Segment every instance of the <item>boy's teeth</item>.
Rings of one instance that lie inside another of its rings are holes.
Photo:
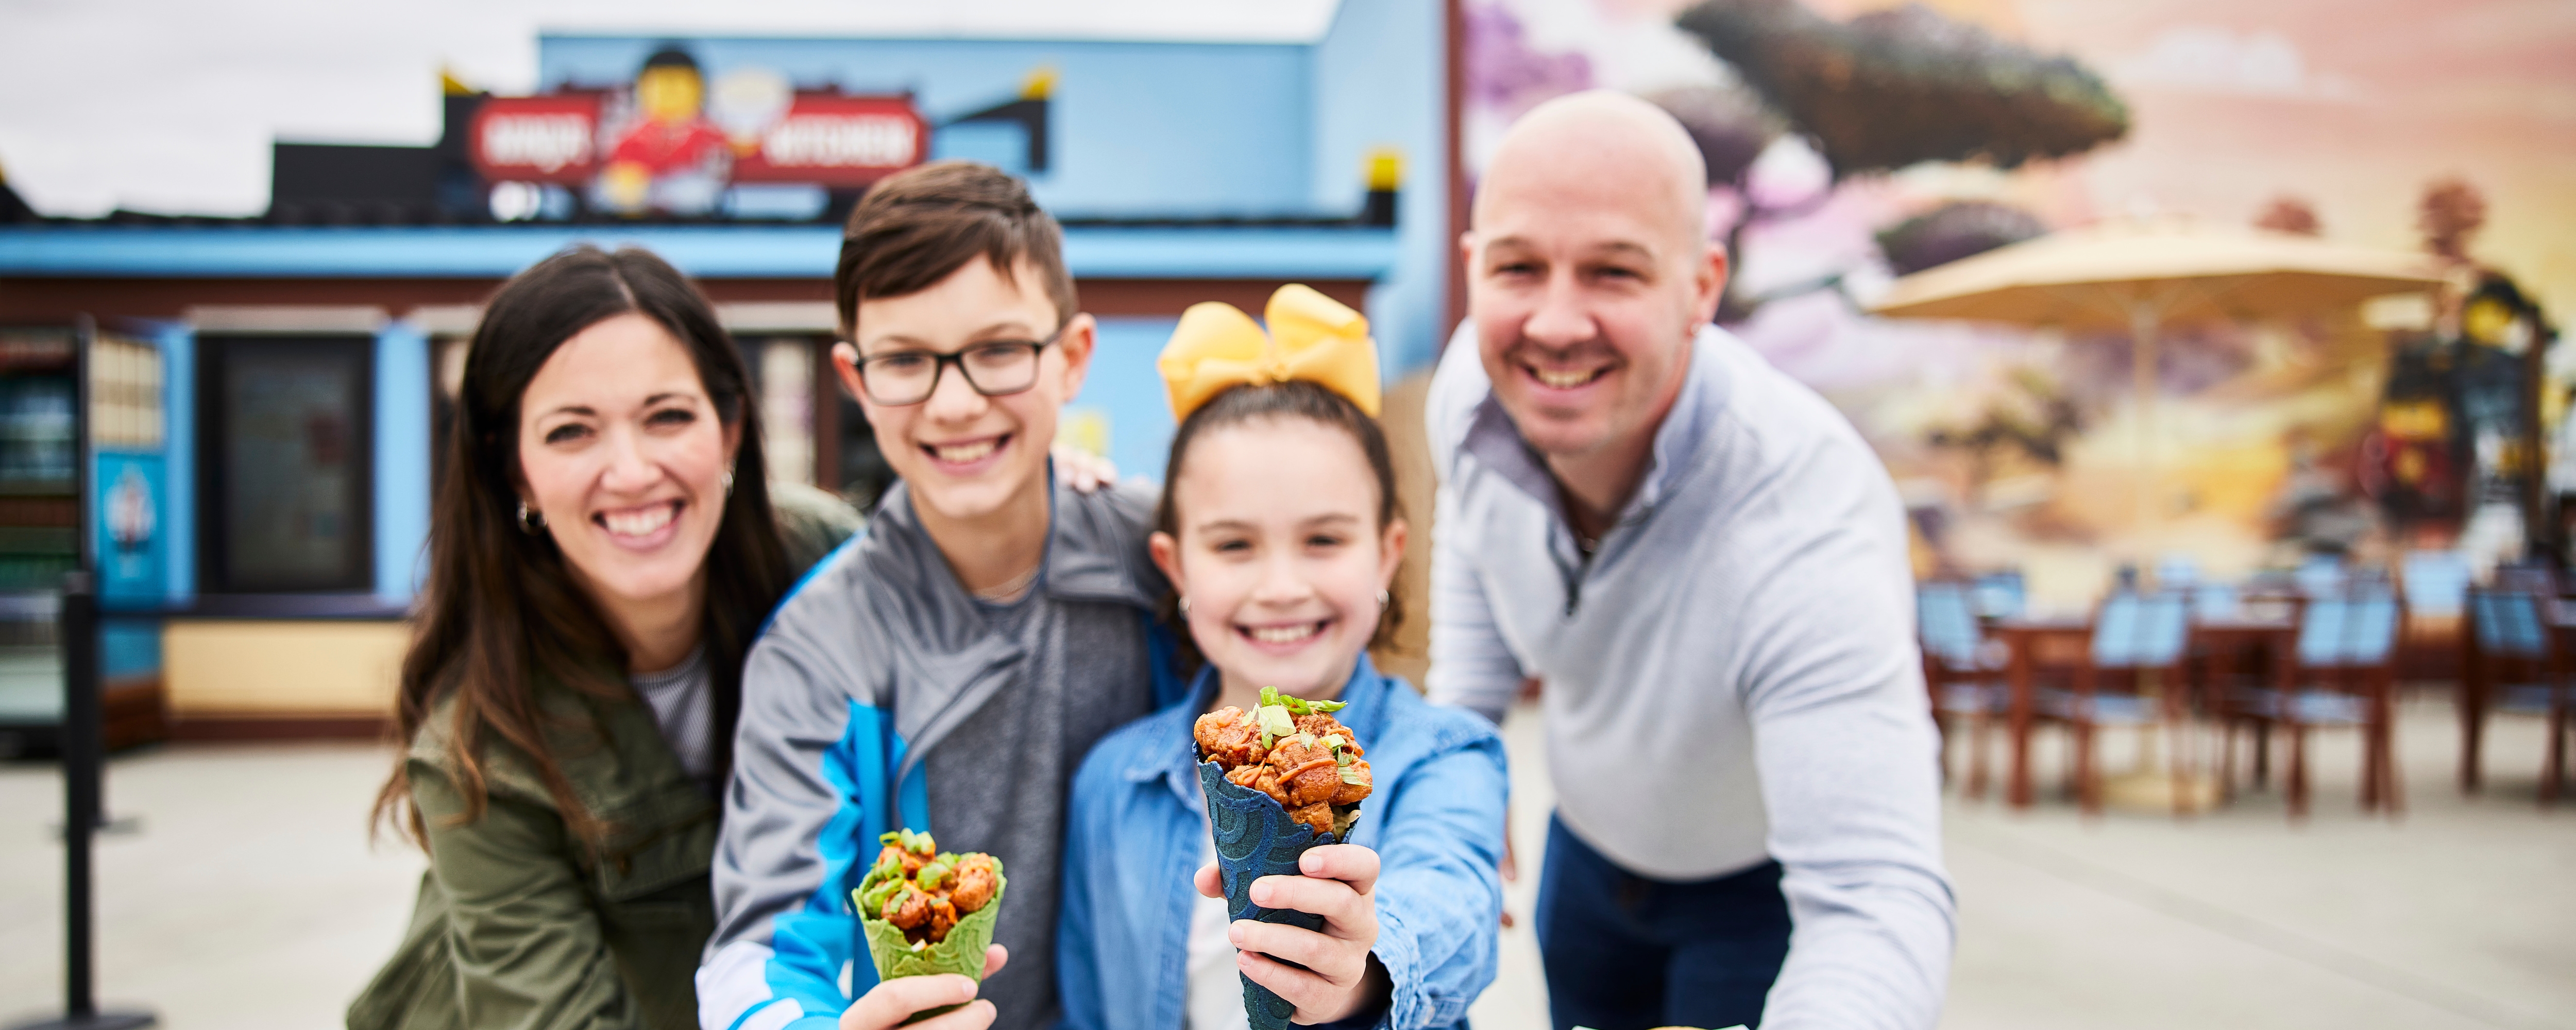
[[[607,528],[614,534],[632,536],[645,535],[659,529],[669,522],[673,513],[673,505],[657,505],[640,511],[605,514],[603,518]]]
[[[1293,626],[1254,628],[1249,632],[1257,641],[1273,643],[1286,643],[1301,640],[1312,636],[1316,629],[1314,624],[1308,623]]]
[[[1555,388],[1570,388],[1582,385],[1595,377],[1595,371],[1554,371],[1542,369],[1534,369],[1536,377],[1545,385]]]
[[[989,440],[965,445],[935,447],[935,452],[941,460],[954,463],[966,463],[982,459],[992,453],[996,446],[995,442]]]

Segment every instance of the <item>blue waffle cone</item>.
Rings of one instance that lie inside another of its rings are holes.
[[[1248,896],[1249,886],[1260,877],[1272,875],[1300,876],[1299,859],[1309,848],[1338,842],[1334,833],[1316,833],[1309,825],[1291,820],[1285,809],[1267,794],[1229,782],[1216,762],[1201,762],[1198,769],[1210,819],[1218,865],[1228,905],[1229,920],[1254,920],[1322,931],[1324,917],[1295,910],[1276,910],[1253,905]],[[1252,1030],[1287,1030],[1294,1006],[1247,977],[1243,981],[1247,1014]]]

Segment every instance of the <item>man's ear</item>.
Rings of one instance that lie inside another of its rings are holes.
[[[1063,350],[1065,365],[1062,394],[1065,402],[1069,403],[1077,397],[1087,377],[1089,364],[1095,351],[1097,326],[1095,318],[1086,313],[1077,313],[1068,321],[1059,337],[1057,346]]]
[[[1695,328],[1715,320],[1718,308],[1723,300],[1730,270],[1728,256],[1724,245],[1716,240],[1706,243],[1705,257],[1693,268]]]
[[[1179,593],[1186,594],[1180,570],[1177,553],[1177,541],[1171,534],[1158,531],[1148,536],[1149,555],[1156,566]]]

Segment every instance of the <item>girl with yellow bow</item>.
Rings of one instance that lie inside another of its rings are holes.
[[[1169,614],[1187,629],[1182,661],[1199,666],[1188,700],[1112,733],[1093,750],[1076,776],[1070,803],[1059,935],[1060,992],[1070,1027],[1147,1030],[1180,1022],[1192,1030],[1383,1020],[1395,1030],[1419,1030],[1456,1023],[1494,975],[1506,776],[1502,743],[1489,722],[1466,711],[1428,706],[1410,686],[1375,670],[1366,649],[1387,642],[1399,614],[1391,591],[1407,538],[1386,438],[1375,419],[1381,405],[1375,351],[1364,316],[1306,286],[1288,285],[1270,299],[1265,328],[1229,304],[1201,303],[1186,311],[1158,362],[1178,420],[1150,552],[1174,588]],[[1264,876],[1249,887],[1251,905],[1321,916],[1321,930],[1248,920],[1229,923],[1197,777],[1191,726],[1200,714],[1231,706],[1252,711],[1264,686],[1308,701],[1331,701],[1372,765],[1373,790],[1347,840],[1304,851],[1297,876]]]

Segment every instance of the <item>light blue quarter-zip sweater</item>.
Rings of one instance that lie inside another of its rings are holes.
[[[1941,862],[1935,733],[1920,673],[1903,510],[1883,465],[1838,411],[1725,332],[1705,326],[1692,344],[1679,397],[1657,432],[1642,486],[1587,560],[1564,519],[1555,481],[1494,399],[1472,325],[1460,328],[1435,376],[1425,415],[1439,483],[1434,538],[1430,697],[1501,719],[1525,676],[1542,678],[1549,766],[1562,820],[1575,835],[1630,872],[1673,882],[1724,876],[1776,858],[1793,921],[1790,953],[1766,1002],[1764,1030],[1932,1027],[1943,1000],[1955,934],[1953,896]]]

